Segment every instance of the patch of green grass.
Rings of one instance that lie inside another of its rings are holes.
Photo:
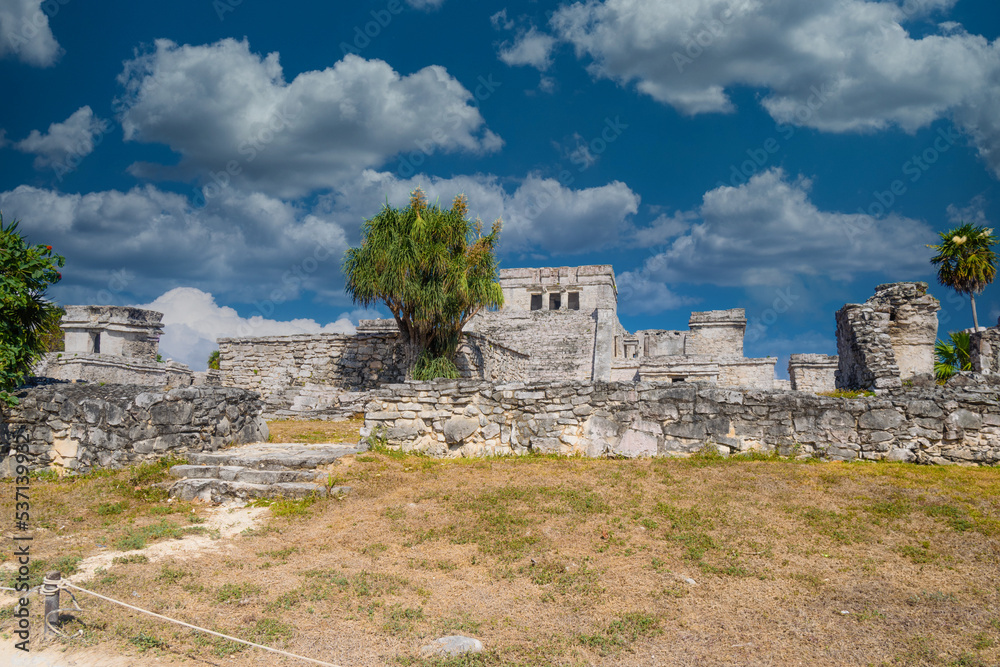
[[[290,499],[280,498],[276,499],[264,498],[259,498],[248,505],[255,507],[269,507],[273,516],[281,517],[286,516],[302,516],[310,514],[309,509],[321,499],[317,494],[311,494],[303,499]]]
[[[901,546],[896,549],[900,554],[908,558],[915,564],[925,564],[933,562],[938,559],[938,555],[930,550],[930,542],[924,541],[918,546],[905,545]]]
[[[108,503],[102,503],[95,508],[95,512],[100,516],[108,516],[121,514],[127,510],[129,506],[128,501],[118,501],[120,502]]]
[[[371,557],[376,558],[383,553],[388,550],[389,547],[385,544],[380,542],[376,542],[368,545],[362,549],[362,553]]]
[[[142,564],[150,562],[148,558],[145,554],[129,554],[131,555],[115,557],[112,561],[113,564],[119,564],[123,565],[134,564]]]
[[[285,549],[261,552],[258,552],[258,556],[271,558],[284,561],[288,559],[290,556],[298,551],[298,547],[289,547]]]
[[[792,512],[797,514],[811,529],[820,534],[828,537],[839,543],[847,545],[868,540],[868,532],[853,511],[840,512],[812,507],[805,508],[791,508]]]
[[[532,566],[523,566],[518,570],[520,574],[528,576],[532,583],[544,587],[550,586],[557,592],[564,594],[576,593],[581,594],[591,594],[601,592],[598,583],[598,573],[594,570],[587,567],[586,563],[579,566],[570,565],[558,560],[552,560],[539,563]]]
[[[238,584],[228,583],[220,587],[217,591],[214,597],[216,601],[220,603],[237,602],[245,598],[255,597],[260,594],[261,588],[255,584],[249,583],[242,583]]]
[[[709,529],[713,527],[713,521],[696,508],[679,508],[667,503],[657,502],[654,507],[654,511],[670,523],[669,529],[674,530],[691,530],[695,528],[704,528]]]
[[[653,615],[643,612],[633,612],[625,614],[602,630],[592,635],[578,634],[578,640],[582,645],[596,649],[603,655],[615,653],[628,648],[641,639],[651,637],[662,633],[659,620]]]
[[[59,571],[64,578],[75,573],[79,564],[83,559],[79,556],[65,556],[53,560],[34,558],[28,563],[28,579],[27,583],[30,588],[40,585],[46,574],[53,571]],[[17,580],[18,572],[12,571],[5,575],[3,586],[13,588],[21,582]]]
[[[969,518],[968,513],[956,506],[944,504],[935,504],[926,506],[922,509],[927,516],[941,520],[948,524],[955,532],[963,532],[974,529],[975,525]]]
[[[185,577],[192,576],[192,574],[182,569],[172,568],[168,565],[163,565],[158,580],[166,582],[168,584],[176,583]]]
[[[881,517],[892,519],[902,519],[908,517],[913,510],[913,505],[905,498],[899,496],[889,500],[879,501],[863,507],[864,510],[870,514]]]
[[[418,608],[405,608],[401,605],[397,604],[387,611],[385,623],[383,625],[383,630],[390,632],[394,634],[407,633],[413,629],[413,624],[424,619],[424,612],[422,607]]]
[[[396,594],[399,589],[407,585],[408,581],[404,578],[389,574],[362,571],[349,578],[351,592],[358,597],[380,596],[386,594]]]
[[[152,649],[163,649],[167,647],[166,643],[158,638],[154,635],[145,632],[141,632],[137,635],[129,638],[129,643],[138,648],[140,652],[145,652]]]
[[[126,530],[125,534],[116,539],[114,543],[117,550],[126,551],[144,549],[150,541],[165,539],[174,539],[182,537],[186,534],[194,532],[203,532],[204,528],[190,527],[181,527],[169,520],[162,520],[157,523],[134,529],[130,528]]]

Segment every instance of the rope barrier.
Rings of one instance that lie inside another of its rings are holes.
[[[174,619],[125,603],[80,587],[65,580],[61,580],[56,584],[46,580],[51,586],[60,590],[67,590],[73,598],[74,604],[76,604],[76,599],[69,587],[98,598],[159,619],[186,627],[193,630],[213,635],[221,638],[285,656],[319,665],[323,667],[340,667],[334,664],[298,655],[220,633]],[[17,590],[15,589],[3,588],[3,590]]]

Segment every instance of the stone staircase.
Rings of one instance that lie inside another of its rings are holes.
[[[329,486],[330,472],[343,456],[359,453],[367,449],[367,445],[271,443],[257,443],[220,451],[191,453],[187,455],[188,464],[173,466],[168,473],[178,480],[169,485],[169,496],[184,500],[200,499],[204,501],[217,503],[229,500],[245,501],[260,498],[275,498],[279,497],[299,499],[312,495],[325,496],[349,493],[350,486]]]

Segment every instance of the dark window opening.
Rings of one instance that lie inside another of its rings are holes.
[[[568,295],[568,309],[573,310],[580,310],[579,293],[575,292],[570,292]]]
[[[532,294],[531,297],[531,302],[530,309],[534,311],[542,309],[542,294]]]
[[[100,332],[91,334],[93,342],[93,353],[98,354],[100,353]]]
[[[549,310],[559,310],[561,306],[561,298],[559,294],[550,294],[549,305]]]
[[[685,378],[679,377],[675,377],[670,380],[674,383],[685,382]]]

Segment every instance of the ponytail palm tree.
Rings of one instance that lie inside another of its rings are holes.
[[[991,247],[997,244],[992,229],[965,223],[955,229],[940,233],[941,241],[940,245],[927,245],[938,253],[930,260],[938,269],[938,279],[940,283],[970,297],[975,331],[979,330],[975,299],[996,277],[996,254]]]
[[[347,250],[343,267],[347,279],[346,290],[354,302],[367,307],[381,303],[390,310],[408,347],[407,352],[408,376],[412,376],[418,360],[451,360],[460,342],[463,328],[482,307],[500,307],[503,303],[503,294],[497,279],[498,264],[495,254],[502,222],[495,221],[489,234],[483,235],[481,221],[467,219],[468,205],[464,195],[456,196],[450,209],[428,204],[420,188],[412,192],[409,206],[398,210],[386,204],[378,214],[363,224],[361,246]]]

